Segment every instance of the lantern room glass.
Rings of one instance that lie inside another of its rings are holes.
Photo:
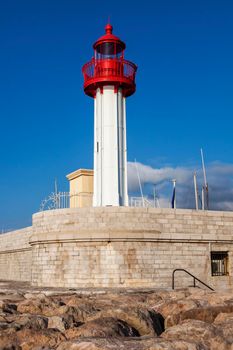
[[[123,59],[124,57],[124,50],[120,44],[121,43],[111,42],[103,42],[96,47],[95,52],[95,58],[98,59]]]

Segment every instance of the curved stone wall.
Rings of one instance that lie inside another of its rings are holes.
[[[171,287],[171,275],[174,268],[185,268],[204,281],[215,287],[231,287],[232,279],[231,263],[229,267],[229,276],[211,277],[210,268],[210,250],[228,251],[230,260],[233,254],[232,238],[233,228],[233,213],[219,212],[204,212],[200,211],[146,208],[107,207],[103,208],[85,208],[56,210],[38,213],[33,216],[33,233],[30,240],[32,248],[32,284],[36,286],[81,287]],[[177,285],[191,285],[192,281],[178,275]]]
[[[28,227],[26,228],[6,233],[0,234],[0,279],[6,280],[27,281],[31,281],[32,250],[32,248],[29,243],[29,241],[32,231],[32,227]]]

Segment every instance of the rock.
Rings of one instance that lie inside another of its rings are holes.
[[[193,299],[198,298],[196,299],[202,298],[206,295],[213,293],[216,293],[214,292],[213,292],[207,289],[198,288],[194,287],[189,287],[188,289],[187,287],[187,291],[186,289],[188,296],[187,294],[187,299],[189,298]]]
[[[17,315],[14,317],[10,317],[12,318],[7,317],[7,321],[10,322],[11,322],[12,327],[16,328],[17,329],[27,328],[30,329],[39,330],[46,329],[48,325],[48,319],[45,317],[38,315],[33,315],[23,314],[21,315]]]
[[[214,321],[214,324],[220,324],[224,322],[233,322],[233,313],[222,313],[222,312],[218,314]]]
[[[173,314],[169,316],[165,319],[165,328],[167,328],[177,324],[186,319],[192,319],[204,321],[212,324],[219,313],[228,313],[233,312],[233,305],[224,305],[222,306],[213,306],[201,308],[202,307],[196,308],[194,308],[190,310],[181,311],[180,313]]]
[[[65,327],[65,324],[62,318],[62,317],[57,316],[53,316],[48,318],[48,328],[51,328],[59,330],[60,332],[64,332],[67,327]]]
[[[0,331],[0,349],[3,350],[22,350],[19,344],[18,340],[16,336],[16,331],[13,329],[8,329],[4,331]]]
[[[230,350],[230,345],[228,341],[224,338],[223,334],[219,328],[215,326],[205,322],[196,320],[186,320],[177,325],[169,328],[165,330],[165,332],[160,336],[163,338],[173,340],[177,340],[192,341],[200,346],[205,347],[212,350]]]
[[[96,346],[96,345],[90,342],[86,342],[76,343],[68,341],[67,343],[67,341],[62,343],[58,346],[57,350],[101,350],[101,348],[97,347]],[[103,347],[102,350],[104,350]]]
[[[62,299],[66,304],[67,305],[62,307],[65,309],[70,310],[69,312],[74,314],[75,313],[76,314],[76,318],[81,322],[85,322],[88,318],[89,317],[95,315],[101,310],[106,308],[107,307],[108,301],[106,301],[106,303],[99,301],[97,302],[95,299],[93,300],[88,299],[88,300],[83,297],[77,296],[73,296],[69,298]]]
[[[164,301],[153,308],[156,312],[161,314],[164,318],[168,317],[170,315],[176,314],[181,312],[182,311],[190,310],[196,308],[197,306],[197,302],[193,300],[182,299],[182,300],[169,300]]]
[[[215,317],[214,324],[220,328],[222,330],[224,338],[229,342],[232,344],[233,344],[233,313],[220,313],[216,318]],[[233,349],[233,346],[232,347]]]
[[[149,310],[135,307],[133,308],[124,308],[119,309],[110,309],[99,312],[97,315],[89,319],[89,321],[96,319],[99,319],[109,317],[121,320],[125,322],[133,328],[137,330],[141,337],[147,335],[153,336],[160,335],[164,328],[164,320],[162,316],[153,310]]]
[[[93,339],[85,339],[85,342],[81,339],[74,341],[66,341],[61,343],[57,349],[58,350],[211,350],[207,348],[194,343],[194,342],[179,340],[172,341],[158,338],[147,338],[134,340],[130,339],[122,338],[124,339],[116,338],[97,338]]]
[[[185,288],[187,289],[181,289],[169,291],[161,291],[157,293],[156,294],[161,297],[162,300],[180,300],[185,299],[189,296],[191,295],[191,290],[190,292],[189,288]]]
[[[82,305],[87,302],[85,297],[79,295],[73,294],[75,295],[64,296],[61,298],[64,303],[69,306],[78,307]]]
[[[161,339],[159,343],[155,343],[147,348],[145,349],[148,350],[211,350],[203,346],[198,343],[189,341],[180,340],[166,341],[161,341]]]
[[[63,290],[59,291],[46,289],[46,292],[30,291],[27,285],[27,292],[11,293],[12,299],[5,294],[0,296],[0,350],[6,349],[13,350],[81,350],[198,350],[233,350],[233,301],[232,294],[227,292],[219,293],[192,288],[169,291],[161,290],[157,291],[115,290],[96,293],[92,290],[80,291],[79,295]],[[166,317],[165,323],[167,328],[164,333],[164,317]]]
[[[31,299],[23,301],[18,304],[17,309],[18,312],[23,314],[27,313],[32,314],[41,314],[42,312],[42,305],[40,300],[34,299]]]
[[[15,314],[17,309],[17,305],[9,302],[3,302],[1,308],[4,313],[13,314]]]
[[[4,330],[9,328],[11,325],[8,324],[10,323],[4,322],[0,322],[0,330]]]
[[[60,304],[55,302],[51,299],[48,298],[42,294],[39,298],[39,299],[34,298],[25,300],[19,303],[17,307],[17,312],[25,314],[25,313],[34,314],[40,314],[46,316],[55,316],[59,314],[59,312]]]
[[[199,293],[197,288],[193,288],[197,290],[192,293],[187,299],[191,299],[199,301],[202,305],[209,306],[219,306],[231,304],[233,303],[233,299],[232,292],[226,292],[222,291],[221,293],[219,292],[208,292],[201,290],[199,290]]]
[[[70,329],[65,332],[65,336],[69,339],[77,338],[82,337],[119,337],[117,336],[126,337],[139,337],[139,334],[137,330],[129,325],[125,322],[121,320],[109,317],[98,319],[90,321],[79,327]]]
[[[38,331],[30,329],[24,329],[17,332],[17,338],[22,350],[30,350],[34,348],[32,347],[45,347],[54,348],[58,346],[61,342],[65,340],[65,336],[63,334],[56,330],[51,329],[49,330],[42,330]]]
[[[224,339],[231,344],[232,344],[232,350],[233,348],[233,322],[231,321],[227,322],[225,322],[220,324],[218,328],[221,329],[221,330],[223,334]]]
[[[6,321],[6,317],[5,319],[6,315],[7,314],[0,312],[0,322],[5,322]]]
[[[209,305],[214,306],[227,304],[225,305],[228,305],[230,301],[231,304],[233,301],[233,297],[232,292],[226,292],[222,291],[221,293],[219,292],[217,293],[216,291],[214,294],[214,292],[206,294],[205,297],[209,304]]]
[[[37,293],[39,292],[34,293],[28,292],[29,293],[25,293],[24,296],[25,299],[42,299],[40,300],[46,299],[46,295],[43,293]]]

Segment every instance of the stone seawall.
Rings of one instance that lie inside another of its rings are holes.
[[[32,227],[28,227],[26,228],[6,233],[0,235],[0,279],[6,280],[27,281],[31,281],[31,265],[32,261],[31,257],[32,253],[32,248],[29,242],[30,237],[32,232]]]
[[[216,289],[232,287],[233,277],[233,212],[224,212],[146,208],[106,207],[99,208],[60,209],[42,212],[34,214],[32,227],[0,235],[0,279],[30,281],[33,286],[76,287],[171,287],[171,281],[172,271],[177,268],[186,269],[196,276]],[[228,254],[227,271],[226,276],[211,276],[211,252],[222,252]],[[176,286],[192,286],[193,280],[179,271],[176,275]]]

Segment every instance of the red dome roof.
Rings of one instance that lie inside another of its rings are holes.
[[[105,30],[106,34],[102,36],[94,43],[93,48],[96,50],[98,46],[104,43],[109,42],[116,43],[118,48],[121,49],[118,51],[121,51],[125,49],[126,47],[125,43],[122,41],[116,36],[112,34],[112,32],[113,28],[111,24],[107,24],[105,27]]]

